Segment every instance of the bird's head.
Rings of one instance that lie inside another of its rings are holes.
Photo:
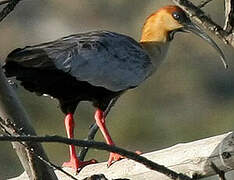
[[[192,22],[183,10],[177,6],[171,5],[169,5],[161,8],[147,18],[145,23],[143,27],[141,41],[142,43],[147,42],[157,42],[164,43],[172,40],[173,39],[176,32],[191,32],[197,35],[209,43],[220,55],[222,61],[225,67],[226,68],[227,68],[227,64],[225,60],[224,54],[214,41],[203,31],[200,28],[200,27],[193,23]]]

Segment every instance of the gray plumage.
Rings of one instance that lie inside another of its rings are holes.
[[[6,62],[8,63],[11,61],[15,62],[23,67],[43,69],[54,70],[60,70],[71,75],[80,81],[85,81],[94,86],[99,86],[115,92],[125,90],[137,86],[151,74],[153,67],[149,56],[139,43],[127,36],[107,31],[93,31],[93,32],[71,35],[54,41],[33,46],[28,46],[22,49],[17,49],[8,55]]]

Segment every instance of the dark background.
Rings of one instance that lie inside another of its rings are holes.
[[[119,100],[109,115],[107,124],[114,140],[118,146],[134,151],[138,150],[148,152],[168,147],[181,142],[187,142],[224,133],[233,130],[234,123],[233,119],[234,115],[233,109],[234,103],[234,75],[232,58],[234,54],[233,48],[226,45],[210,34],[223,50],[230,66],[229,71],[224,69],[218,55],[208,44],[192,34],[177,33],[172,43],[167,57],[156,73],[139,87],[124,94]],[[16,8],[0,25],[0,58],[2,62],[10,51],[16,48],[48,41],[71,34],[87,31],[104,29],[125,34],[139,40],[145,18],[163,5],[171,4],[170,0],[137,0],[133,1],[119,0],[100,0],[96,1],[88,0],[40,0],[35,1],[23,0]],[[64,116],[58,107],[58,101],[43,97],[39,97],[19,87],[17,93],[30,117],[38,135],[55,135],[66,136],[63,121]],[[17,156],[10,143],[0,141],[0,179],[18,176],[23,170]],[[86,137],[89,125],[94,122],[93,115],[94,109],[90,103],[82,102],[75,113],[76,125],[75,134],[77,138],[82,139]],[[68,146],[60,144],[43,144],[46,151],[51,161],[59,165],[68,158]],[[223,1],[214,1],[204,9],[218,24],[223,25],[224,20]],[[100,161],[107,161],[108,153],[96,150],[90,150],[87,159],[94,158]],[[96,140],[105,141],[99,132]]]

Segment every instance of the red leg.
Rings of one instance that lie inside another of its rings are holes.
[[[75,145],[69,145],[70,161],[66,162],[64,162],[62,166],[65,167],[69,167],[75,169],[77,171],[87,165],[90,164],[96,163],[96,160],[84,161],[84,162],[79,160],[76,155]],[[74,138],[74,124],[73,115],[72,113],[68,113],[66,116],[64,121],[67,135],[68,138]]]
[[[101,109],[96,109],[98,110],[95,113],[95,118],[96,122],[102,133],[107,143],[107,144],[112,145],[114,145],[114,143],[110,136],[110,135],[106,127],[105,122],[105,117],[103,115],[103,111],[99,110]],[[109,158],[107,166],[109,167],[113,163],[116,161],[117,161],[124,158],[124,157],[116,153],[112,153],[111,151]]]

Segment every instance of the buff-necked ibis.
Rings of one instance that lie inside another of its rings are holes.
[[[80,101],[91,101],[97,109],[94,116],[97,124],[101,131],[107,143],[114,146],[114,144],[105,125],[105,118],[103,114],[112,99],[118,97],[123,93],[130,89],[137,87],[151,75],[155,72],[166,55],[168,47],[176,32],[185,32],[189,31],[194,33],[202,38],[212,45],[220,55],[225,67],[227,67],[223,53],[212,39],[202,31],[197,25],[193,24],[182,9],[176,6],[169,5],[161,8],[153,14],[148,17],[143,27],[140,43],[128,36],[113,32],[105,31],[95,31],[67,36],[54,41],[14,50],[8,56],[4,65],[6,77],[16,76],[17,80],[21,81],[21,85],[27,90],[41,94],[47,94],[58,99],[62,112],[66,114],[65,121],[66,132],[69,138],[73,138],[74,123],[73,118],[73,114]],[[76,155],[75,146],[69,146],[70,152],[70,161],[62,165],[67,166],[77,169],[81,168],[87,164],[92,162],[84,162],[79,160]],[[121,156],[114,153],[110,153],[108,165],[115,161],[119,160]]]

